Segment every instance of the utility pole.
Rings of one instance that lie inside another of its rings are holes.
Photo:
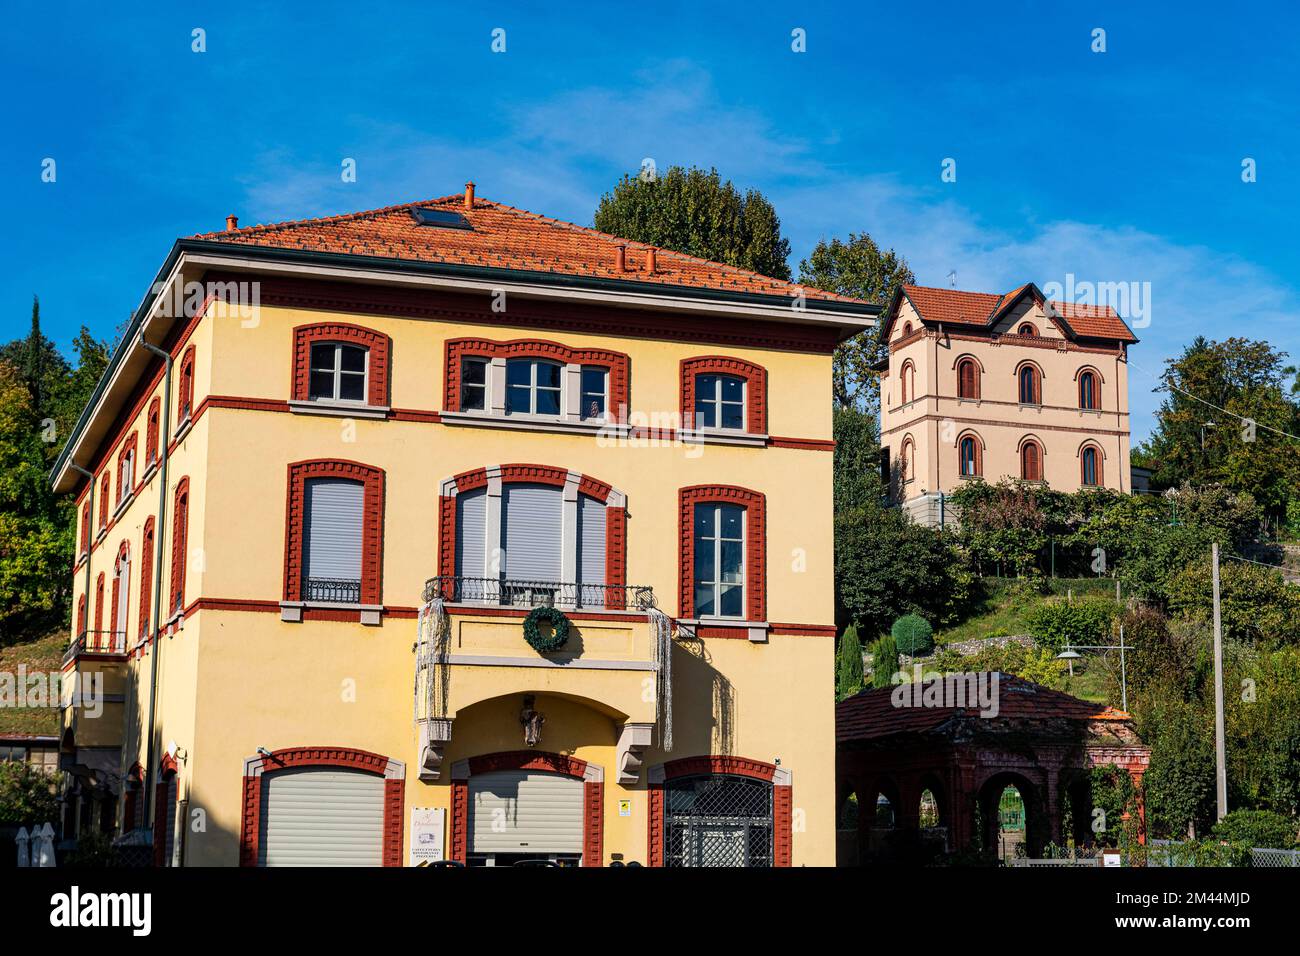
[[[1219,544],[1213,543],[1212,550],[1214,652],[1215,720],[1217,819],[1222,820],[1227,814],[1224,702],[1220,589]]]

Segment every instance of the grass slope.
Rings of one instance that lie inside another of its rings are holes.
[[[68,641],[67,633],[60,629],[29,642],[0,648],[0,673],[13,674],[16,685],[20,665],[25,665],[26,673],[58,673]],[[57,706],[42,708],[0,706],[0,733],[16,733],[57,735],[59,727],[59,711]]]

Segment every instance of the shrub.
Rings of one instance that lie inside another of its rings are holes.
[[[893,636],[887,635],[877,640],[872,646],[872,661],[873,665],[872,686],[876,688],[891,686],[893,677],[900,670],[900,662],[897,644]]]
[[[837,698],[841,700],[858,693],[862,689],[864,680],[863,653],[856,626],[851,624],[840,639],[836,667],[836,682]]]
[[[1251,847],[1289,849],[1296,847],[1298,825],[1296,820],[1274,811],[1266,810],[1237,810],[1229,813],[1212,828],[1211,835],[1216,839],[1237,843],[1248,843]]]
[[[1087,599],[1071,603],[1057,600],[1043,603],[1028,614],[1027,622],[1038,644],[1055,651],[1063,649],[1066,644],[1077,645],[1094,645],[1107,642],[1099,639],[1109,636],[1111,621],[1118,608],[1111,600]]]
[[[934,647],[932,627],[924,618],[916,614],[908,614],[897,619],[891,629],[891,635],[896,644],[898,652],[910,656],[919,656],[929,653]]]
[[[15,761],[0,763],[0,824],[27,826],[57,821],[59,814],[59,801],[54,792],[54,778],[26,764]]]

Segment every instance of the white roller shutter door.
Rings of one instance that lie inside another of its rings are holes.
[[[384,778],[380,775],[335,768],[303,768],[268,773],[263,776],[259,852],[259,866],[382,866],[384,795]]]
[[[583,784],[581,780],[550,773],[530,771],[494,771],[469,777],[470,853],[581,853],[583,848]]]
[[[606,534],[607,524],[605,504],[588,495],[580,495],[578,500],[579,580],[581,585],[580,600],[583,607],[603,607],[605,602],[604,590],[606,566]]]

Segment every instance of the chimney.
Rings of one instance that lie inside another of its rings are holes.
[[[471,180],[465,184],[464,203],[464,208],[470,210],[473,208],[475,195],[475,185]]]
[[[616,249],[616,258],[615,271],[622,273],[627,271],[626,262],[626,245],[620,243]]]
[[[228,215],[226,218],[226,231],[236,231],[238,227],[238,218],[234,215]]]
[[[656,271],[656,249],[652,247],[647,251],[646,258],[646,270],[648,274],[654,274]]]

